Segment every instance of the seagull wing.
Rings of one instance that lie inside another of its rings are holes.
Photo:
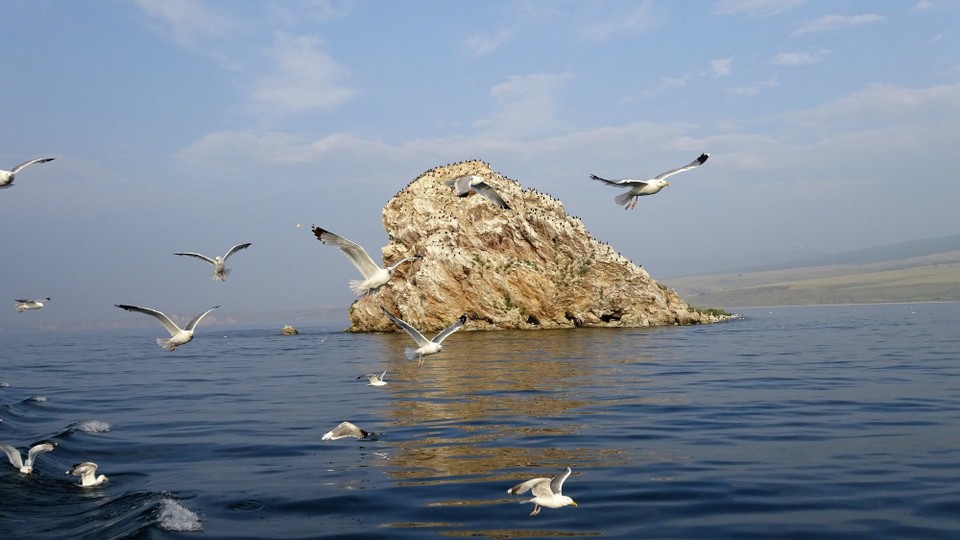
[[[696,159],[686,166],[667,171],[656,176],[655,179],[661,180],[678,173],[686,171],[697,167],[704,163],[708,158],[710,154],[703,153]]]
[[[591,174],[590,177],[591,179],[603,182],[607,185],[614,187],[625,187],[646,185],[648,181],[629,179],[623,179],[613,180],[607,179]]]
[[[161,312],[154,309],[131,305],[118,305],[116,307],[129,311],[138,312],[153,316],[160,321],[172,336],[174,336],[182,330],[167,316]]]
[[[473,189],[478,193],[499,206],[504,209],[510,209],[509,205],[505,202],[494,188],[482,181],[472,184]]]
[[[233,246],[224,256],[223,258],[224,262],[228,258],[233,254],[238,251],[245,249],[251,245],[251,243],[246,243],[240,244]]]
[[[185,330],[189,331],[193,331],[195,327],[200,321],[202,318],[215,309],[219,308],[219,306],[215,306],[198,315],[194,318],[186,325]]]
[[[538,482],[533,484],[532,487],[532,494],[536,497],[543,497],[548,498],[553,497],[554,493],[551,486],[553,482],[549,479],[543,478]]]
[[[191,252],[178,252],[173,255],[185,256],[189,256],[201,259],[211,264],[215,264],[215,260],[209,257],[199,253]]]
[[[396,324],[410,335],[418,345],[422,347],[430,342],[419,331],[404,321],[396,317],[384,308],[381,308],[384,313]]]
[[[45,440],[34,444],[29,450],[28,453],[27,463],[32,464],[37,454],[48,452],[54,450],[58,445],[55,441]]]
[[[28,303],[33,302],[33,300],[27,299],[16,299],[15,302],[22,303]]]
[[[474,177],[473,175],[467,175],[447,180],[443,183],[449,187],[453,187],[457,195],[462,197],[468,195],[471,189],[470,184]]]
[[[369,278],[381,269],[361,246],[345,238],[339,236],[314,225],[313,231],[318,240],[325,244],[337,245],[343,253],[344,252],[353,265],[361,272],[365,278]]]
[[[559,495],[562,494],[562,487],[564,482],[570,475],[572,471],[570,467],[567,467],[565,472],[553,478],[550,482],[549,486],[551,491]]]
[[[48,157],[46,158],[39,158],[30,160],[19,164],[12,168],[10,172],[11,174],[15,174],[24,168],[35,163],[46,163],[55,159],[52,157]]]
[[[521,483],[507,490],[507,493],[512,494],[521,494],[540,484],[545,484],[549,485],[550,479],[548,478],[534,478]],[[534,489],[534,494],[536,494],[536,489]]]
[[[435,343],[439,344],[451,334],[455,332],[461,328],[465,323],[467,319],[466,315],[464,314],[452,325],[443,330],[434,337],[432,341]]]
[[[10,462],[15,468],[20,469],[23,465],[21,456],[19,450],[8,444],[0,443],[0,447],[6,454]]]

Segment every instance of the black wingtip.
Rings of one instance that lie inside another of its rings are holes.
[[[701,164],[703,164],[709,157],[709,153],[703,153],[698,157],[697,161]]]

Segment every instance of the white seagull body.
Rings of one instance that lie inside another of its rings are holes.
[[[31,160],[18,164],[9,171],[4,170],[0,170],[0,189],[10,187],[15,179],[15,176],[19,171],[28,166],[37,163],[46,163],[55,159],[52,157],[47,157],[45,158],[39,158]]]
[[[314,225],[312,229],[317,239],[326,244],[337,246],[364,277],[364,280],[350,280],[350,289],[358,296],[365,296],[374,292],[389,282],[398,266],[405,262],[419,258],[419,255],[404,258],[392,265],[382,268],[376,264],[362,247],[351,241]]]
[[[349,422],[343,421],[333,429],[329,431],[322,436],[322,440],[335,440],[350,437],[361,439],[368,437],[370,433]]]
[[[26,461],[22,461],[21,453],[12,446],[4,443],[0,443],[0,447],[6,454],[11,464],[23,474],[31,474],[33,470],[33,465],[38,454],[54,450],[58,445],[58,443],[50,440],[45,440],[34,444],[29,450]]]
[[[90,487],[99,485],[107,481],[108,477],[102,474],[96,475],[98,464],[91,462],[83,462],[74,465],[65,473],[82,477],[81,478],[81,487]]]
[[[167,316],[161,312],[153,309],[131,305],[116,305],[116,307],[129,311],[138,312],[153,316],[161,322],[171,335],[170,339],[158,338],[156,339],[158,345],[172,352],[179,346],[190,342],[193,338],[194,330],[196,326],[205,315],[206,315],[220,306],[215,306],[196,316],[182,329]]]
[[[47,297],[42,300],[22,299],[18,299],[14,301],[18,303],[17,304],[16,309],[19,314],[25,311],[32,310],[40,309],[44,307],[44,301],[49,302],[51,298]]]
[[[418,366],[422,366],[424,357],[430,355],[436,354],[442,351],[441,342],[450,335],[460,329],[465,323],[467,319],[466,314],[462,315],[455,323],[438,333],[432,340],[428,340],[423,334],[409,324],[393,315],[384,308],[380,309],[396,324],[410,335],[418,345],[417,349],[409,348],[405,348],[405,354],[408,359],[418,358]]]
[[[231,270],[225,268],[225,263],[228,258],[237,251],[245,249],[251,245],[251,243],[245,243],[233,246],[223,257],[218,257],[211,258],[202,254],[194,252],[178,252],[173,254],[183,256],[189,256],[201,259],[213,265],[214,270],[210,277],[213,280],[225,281]]]
[[[558,508],[569,505],[578,506],[572,498],[562,495],[562,486],[564,482],[571,474],[571,470],[568,466],[563,474],[550,478],[536,478],[526,481],[507,490],[507,494],[521,494],[532,489],[533,498],[520,503],[534,503],[534,509],[530,515],[534,516],[540,513],[541,507]]]
[[[358,380],[365,378],[369,380],[369,386],[383,386],[388,384],[383,380],[385,375],[386,371],[384,371],[380,373],[370,373],[357,377],[357,381]]]
[[[466,197],[472,192],[476,192],[500,207],[504,209],[511,209],[494,188],[485,182],[483,177],[476,175],[468,175],[446,180],[444,183],[449,187],[453,187],[456,193],[460,197]]]
[[[703,153],[697,159],[685,166],[664,172],[651,179],[646,180],[628,179],[610,180],[591,174],[589,178],[603,182],[613,187],[630,187],[628,191],[616,197],[615,202],[619,205],[623,205],[627,210],[635,207],[640,196],[652,195],[658,193],[663,187],[671,185],[665,179],[677,173],[686,171],[697,167],[704,163],[709,157],[709,153]]]

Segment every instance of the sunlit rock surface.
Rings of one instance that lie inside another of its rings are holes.
[[[542,329],[573,327],[638,327],[716,322],[722,318],[692,310],[676,293],[653,280],[644,269],[618,254],[612,247],[593,239],[579,219],[567,216],[560,201],[495,173],[484,161],[470,161],[434,168],[422,174],[386,204],[382,216],[390,244],[382,248],[383,260],[389,263],[414,254],[423,254],[423,258],[401,266],[387,286],[350,307],[351,331],[396,331],[396,327],[381,311],[381,305],[428,335],[451,324],[464,312],[469,318],[465,330]],[[481,175],[510,204],[511,210],[503,210],[476,193],[460,198],[443,181],[467,174]]]

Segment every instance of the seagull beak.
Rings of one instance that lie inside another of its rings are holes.
[[[665,186],[670,186],[670,183],[669,182],[665,182]]]
[[[571,504],[576,507],[577,506],[579,505],[577,504],[574,500]]]

